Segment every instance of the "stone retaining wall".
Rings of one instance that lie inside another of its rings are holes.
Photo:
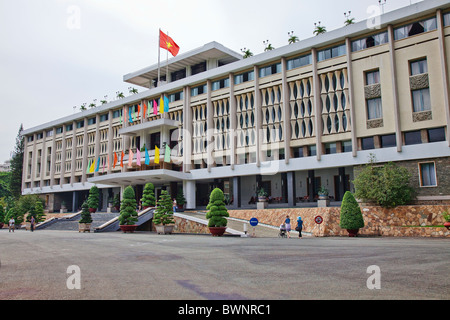
[[[378,236],[433,237],[446,237],[450,236],[450,231],[443,227],[423,227],[426,226],[439,226],[445,224],[441,214],[445,210],[450,211],[450,205],[425,205],[401,206],[391,209],[387,209],[375,206],[369,206],[361,205],[361,207],[365,223],[365,227],[360,230],[359,234],[370,236]],[[303,231],[312,233],[313,236],[348,236],[347,231],[340,228],[339,224],[340,220],[340,208],[336,207],[329,207],[325,208],[296,208],[253,210],[229,210],[230,217],[249,220],[253,217],[257,218],[261,224],[262,223],[279,227],[288,215],[292,222],[292,229],[295,229],[297,217],[301,216],[304,222]],[[323,225],[318,225],[314,222],[314,218],[319,215],[324,219]]]

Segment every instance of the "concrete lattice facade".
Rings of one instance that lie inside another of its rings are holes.
[[[153,182],[158,189],[169,188],[173,196],[182,185],[189,209],[203,205],[212,186],[221,186],[236,208],[246,205],[259,187],[265,188],[275,200],[293,206],[309,195],[311,200],[320,185],[327,187],[332,197],[339,201],[345,191],[352,189],[351,181],[354,177],[354,167],[366,163],[370,154],[374,154],[379,162],[394,161],[410,167],[419,200],[450,201],[450,187],[448,183],[450,148],[449,68],[450,50],[450,5],[445,1],[433,0],[419,3],[380,16],[377,26],[364,21],[246,59],[215,42],[172,59],[161,67],[162,72],[168,68],[167,82],[157,85],[154,80],[158,68],[154,66],[123,76],[125,81],[148,88],[143,92],[24,131],[25,141],[23,192],[46,194],[50,210],[58,210],[62,201],[70,202],[74,211],[91,186],[95,184],[103,191],[103,208],[109,198],[127,185],[143,186],[146,182]],[[164,95],[171,101],[169,112],[153,114],[153,106]],[[149,152],[150,164],[144,165],[144,151],[141,152],[141,167],[137,163],[137,148],[144,150],[144,143]],[[171,147],[171,162],[164,162],[164,143]],[[115,154],[119,155],[126,153],[123,167],[113,161]],[[89,174],[89,166],[100,158],[99,170]],[[155,163],[155,144],[161,149],[160,164]],[[128,153],[131,149],[134,156],[129,166]]]

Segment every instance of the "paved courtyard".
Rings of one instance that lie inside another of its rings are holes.
[[[448,300],[450,296],[450,239],[386,238],[317,238],[311,237],[286,239],[270,237],[252,238],[230,237],[215,238],[203,235],[157,235],[153,233],[139,232],[134,234],[112,233],[81,233],[69,231],[36,231],[32,233],[22,230],[10,233],[4,228],[0,233],[0,300],[17,299],[52,299],[56,300],[77,299],[224,300],[374,299],[429,299]]]

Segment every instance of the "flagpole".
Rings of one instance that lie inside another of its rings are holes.
[[[159,87],[160,77],[160,46],[161,48],[160,43],[161,29],[159,29],[159,33],[158,54],[158,77],[156,86]]]
[[[168,74],[169,70],[168,65],[168,54],[169,50],[166,50],[166,83],[168,83]],[[167,31],[167,37],[169,37],[169,33]]]

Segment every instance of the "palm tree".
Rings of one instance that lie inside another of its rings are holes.
[[[319,20],[318,24],[314,23],[315,28],[313,32],[313,34],[317,36],[326,32],[326,28],[325,26],[321,26],[321,22]]]
[[[266,46],[267,43],[267,45],[264,50],[265,52],[270,51],[275,49],[269,42],[268,44],[268,39],[267,41],[263,41],[263,42]]]
[[[293,35],[293,31],[289,32],[288,33],[289,37],[288,42],[288,44],[292,44],[298,42],[299,40],[299,38],[297,36]]]
[[[344,21],[345,26],[347,26],[353,24],[354,24],[354,22],[355,18],[350,18],[351,11],[348,11],[348,13],[344,13],[344,15],[346,18],[345,23]]]
[[[250,50],[250,49],[243,48],[242,50],[241,48],[241,52],[244,54],[243,57],[245,59],[250,57],[254,55],[253,54]]]
[[[121,92],[117,91],[116,94],[117,95],[117,99],[121,99],[125,97],[123,93],[124,92]]]
[[[132,94],[137,94],[138,92],[139,91],[135,88],[129,87],[128,90],[129,88],[129,93]]]
[[[83,111],[87,110],[86,105],[86,103],[83,103],[80,108],[81,111]]]

